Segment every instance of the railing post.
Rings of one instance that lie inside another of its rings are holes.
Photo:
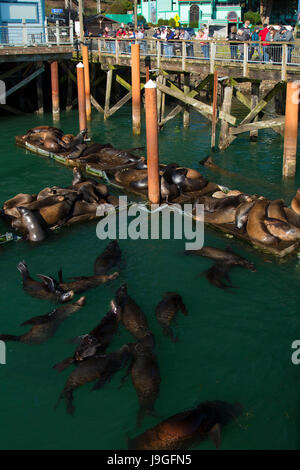
[[[45,42],[47,46],[49,40],[48,31],[48,26],[47,19],[45,19]]]
[[[98,59],[100,63],[101,57],[101,40],[99,39],[97,39],[98,47]]]
[[[74,35],[73,20],[70,20],[69,25],[69,34],[70,42],[73,46],[74,40]]]
[[[24,19],[22,19],[22,38],[23,46],[27,46],[27,35],[26,20]]]
[[[186,65],[186,42],[184,41],[182,41],[182,71],[185,71]]]
[[[287,44],[283,44],[285,45],[282,45],[282,65],[281,76],[281,80],[286,81],[287,77],[287,48],[288,48]]]
[[[246,77],[248,76],[248,43],[244,43],[244,51],[243,68],[243,76]]]
[[[160,69],[161,63],[161,44],[159,40],[158,39],[156,43],[157,47],[157,68]]]
[[[57,45],[60,45],[60,35],[59,26],[59,22],[57,19],[56,24],[56,41]]]
[[[115,56],[116,64],[120,63],[119,62],[119,41],[117,40],[115,40]]]
[[[214,72],[215,61],[216,51],[216,43],[212,41],[210,44],[210,73],[213,74]]]

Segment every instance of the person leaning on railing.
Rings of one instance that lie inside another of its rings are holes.
[[[236,43],[230,42],[229,41],[231,58],[233,60],[237,60],[238,58],[238,46]],[[230,30],[228,37],[227,35],[227,40],[232,41],[237,41],[238,39],[236,26],[232,26]]]
[[[277,63],[281,62],[281,57],[282,49],[281,45],[277,44],[272,44],[272,43],[281,41],[280,40],[280,33],[272,26],[271,26],[268,33],[265,39],[269,42],[268,51],[270,62]]]
[[[263,28],[259,33],[260,40],[262,41],[263,57],[263,62],[265,63],[269,61],[269,57],[268,48],[270,44],[266,42],[264,42],[269,32],[269,29],[267,24],[265,24],[264,23]]]
[[[208,41],[209,39],[208,32],[202,29],[199,29],[196,35],[195,40],[204,41]],[[210,58],[209,49],[209,43],[207,42],[200,42],[201,48],[203,53],[204,59],[208,59]]]
[[[191,40],[191,37],[188,31],[187,31],[182,28],[180,30],[180,39],[185,41],[190,40]],[[186,55],[190,57],[191,57],[194,55],[193,44],[192,42],[187,42],[186,45]]]
[[[104,47],[106,44],[107,50],[109,52],[115,53],[115,48],[114,35],[112,31],[106,26],[104,29],[102,36],[104,39],[105,37]]]
[[[255,52],[256,51],[258,55],[258,60],[260,61],[262,60],[262,56],[260,50],[260,46],[259,42],[260,38],[259,35],[260,29],[259,27],[255,27],[254,31],[251,36],[251,41],[258,41],[258,42],[253,44],[253,43],[249,45],[249,49],[248,58],[251,62],[253,56]]]
[[[292,29],[287,29],[287,27],[283,26],[280,31],[280,41],[291,43],[289,42],[294,42],[294,39],[292,27],[288,27]],[[287,47],[287,63],[290,64],[291,62],[292,52],[294,48],[294,45],[290,44]]]

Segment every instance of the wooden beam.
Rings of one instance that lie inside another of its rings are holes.
[[[36,113],[41,115],[44,114],[44,106],[43,87],[43,83],[42,76],[40,73],[37,77],[37,99],[38,107]],[[37,66],[40,67],[42,66],[42,63],[38,63]]]
[[[6,72],[1,74],[0,76],[0,80],[4,80],[9,77],[16,72],[20,71],[22,69],[27,66],[27,65],[26,61],[25,63],[22,63],[14,67]]]
[[[228,123],[224,120],[222,120],[221,123],[221,127],[219,139],[219,150],[223,150],[227,148],[229,144],[229,127]],[[226,86],[224,92],[224,98],[222,106],[222,111],[228,113],[232,112],[231,111],[232,100],[233,90],[232,86]]]
[[[237,87],[240,84],[235,80],[236,79],[230,78],[230,82],[231,84],[234,88],[234,96],[246,107],[251,110],[251,101],[238,90]]]
[[[96,100],[93,96],[92,94],[91,97],[91,103],[95,108],[96,110],[100,112],[104,112],[104,109],[102,107]]]
[[[24,79],[16,85],[9,89],[6,93],[6,97],[10,96],[12,94],[21,88],[25,86],[29,83],[39,75],[44,72],[45,68],[43,65],[42,67],[37,70],[26,78]]]
[[[257,105],[259,101],[259,84],[258,84],[254,82],[254,83],[251,84],[251,108],[254,109]],[[256,130],[252,130],[254,131],[250,131],[250,141],[254,142],[257,141],[258,137],[258,131]],[[254,120],[254,122],[257,122],[258,120],[258,115],[257,115]]]
[[[127,102],[131,99],[132,95],[132,92],[130,91],[122,98],[108,111],[106,116],[109,117],[111,116],[117,111]]]
[[[111,94],[111,90],[113,74],[113,70],[109,69],[107,73],[106,90],[105,102],[104,113],[104,119],[108,118],[107,117],[107,114],[109,110],[110,100]]]
[[[255,122],[242,125],[241,125],[237,127],[231,127],[228,132],[232,135],[237,135],[246,132],[262,129],[277,127],[284,125],[285,119],[284,115],[281,117],[269,120]]]
[[[165,124],[170,120],[177,116],[183,109],[184,108],[180,105],[177,105],[164,119],[163,118],[159,124],[160,128],[161,127]]]

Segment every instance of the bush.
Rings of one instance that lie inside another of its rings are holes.
[[[146,21],[146,18],[142,15],[138,15],[137,18],[137,20],[143,22],[145,25]]]
[[[190,22],[189,26],[192,28],[198,28],[199,25],[197,21],[193,21],[191,22]]]
[[[260,24],[261,22],[261,20],[260,13],[258,12],[249,11],[244,14],[244,21],[248,20],[250,21],[252,25]]]
[[[176,22],[174,18],[170,18],[168,21],[168,25],[172,28],[175,28]]]
[[[157,24],[158,26],[165,25],[167,21],[168,20],[162,19],[164,18],[159,18]]]
[[[131,10],[132,8],[132,4],[130,1],[126,0],[115,0],[111,5],[109,9],[108,8],[108,13],[117,14],[126,14],[127,12],[127,10]]]

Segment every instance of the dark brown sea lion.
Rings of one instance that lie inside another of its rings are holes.
[[[59,196],[76,195],[77,191],[74,189],[58,187],[59,186],[54,186],[52,187],[47,187],[40,191],[37,196],[37,200],[43,199],[50,196],[54,196],[59,195]]]
[[[284,222],[287,222],[286,215],[284,209],[284,201],[282,200],[275,200],[271,201],[267,208],[267,217],[272,218],[280,220]]]
[[[49,196],[44,198],[27,203],[23,206],[30,210],[39,210],[42,208],[56,204],[60,202],[64,201],[64,196],[58,195],[52,195],[54,196]]]
[[[47,150],[51,152],[56,152],[58,153],[64,150],[66,146],[60,139],[55,139],[51,137],[46,137],[42,142],[42,144],[45,150]]]
[[[151,348],[146,346],[141,342],[129,344],[131,354],[133,358],[133,361],[130,367],[132,382],[137,394],[140,407],[139,410],[137,420],[137,425],[140,426],[143,418],[146,414],[154,414],[154,405],[159,395],[159,391],[161,379],[159,367],[157,359]]]
[[[280,240],[287,241],[295,241],[300,239],[300,228],[293,226],[286,222],[273,218],[265,218],[264,222],[266,226],[268,231],[275,237],[279,238]]]
[[[55,134],[58,135],[63,136],[63,131],[60,129],[56,127],[44,125],[40,126],[38,126],[27,131],[26,136],[29,135],[44,133],[50,132]]]
[[[242,408],[240,404],[232,404],[221,401],[212,401],[210,402],[205,402],[193,409],[179,413],[163,421],[154,427],[146,431],[135,438],[129,441],[129,449],[142,450],[175,450],[188,449],[192,446],[198,444],[204,440],[211,439],[217,448],[221,445],[221,430],[224,425],[237,418],[240,413]]]
[[[120,319],[120,309],[112,299],[110,306],[110,310],[103,318],[99,324],[92,330],[89,333],[79,337],[79,344],[76,349],[74,355],[60,362],[53,367],[60,372],[73,363],[78,363],[86,359],[106,350],[117,330]]]
[[[222,263],[218,262],[211,267],[207,270],[205,270],[202,274],[206,276],[207,280],[213,285],[218,288],[225,290],[234,287],[230,279],[229,274],[232,265],[226,263]]]
[[[43,226],[43,222],[38,211],[32,211],[24,207],[17,207],[21,217],[21,226],[24,231],[26,235],[27,240],[34,242],[39,242],[44,240],[48,236]]]
[[[117,240],[113,240],[107,245],[105,249],[96,259],[94,265],[94,272],[96,275],[105,274],[115,266],[120,263],[122,254]]]
[[[266,216],[266,213],[269,202],[267,199],[257,201],[250,211],[249,214],[246,228],[248,234],[250,238],[261,243],[268,245],[274,245],[278,244],[278,239],[271,235],[264,224],[264,220]]]
[[[236,207],[230,206],[224,209],[218,210],[212,213],[208,212],[207,212],[195,218],[198,220],[204,221],[208,223],[222,224],[229,223],[234,223],[235,219],[236,209]]]
[[[0,335],[0,340],[7,341],[18,341],[30,344],[39,344],[44,342],[53,336],[62,321],[80,309],[84,305],[85,297],[81,297],[79,300],[72,304],[61,306],[44,315],[37,316],[30,319],[21,324],[21,326],[32,325],[32,328],[26,333],[20,336],[8,335]]]
[[[72,213],[72,217],[74,217],[87,214],[91,214],[95,216],[97,211],[98,203],[89,203],[85,201],[76,201],[73,208]]]
[[[106,198],[108,195],[108,189],[107,185],[99,183],[95,180],[90,178],[85,178],[83,174],[79,168],[75,167],[74,166],[73,171],[72,187],[76,190],[80,189],[83,186],[88,185],[88,186],[92,184],[93,186],[94,191],[98,196],[99,197]]]
[[[126,344],[117,351],[108,354],[92,356],[84,361],[80,362],[67,379],[64,389],[59,398],[58,402],[63,398],[65,399],[68,413],[73,415],[75,410],[73,403],[73,396],[74,390],[88,383],[97,381],[92,390],[97,389],[101,387],[111,380],[112,376],[119,370],[126,365],[130,357],[129,347]]]
[[[180,295],[176,293],[172,292],[166,292],[163,297],[162,301],[158,304],[155,310],[155,314],[158,322],[162,326],[164,334],[168,336],[174,341],[179,340],[174,335],[172,330],[170,326],[175,317],[178,310],[181,310],[184,315],[188,315],[187,310]]]
[[[40,208],[39,212],[41,216],[47,225],[51,227],[55,225],[62,224],[68,217],[71,213],[72,208],[75,202],[78,197],[77,194],[67,194],[63,199],[63,200],[54,204],[43,207]]]
[[[27,204],[32,202],[32,201],[36,200],[37,196],[35,195],[28,194],[22,193],[18,194],[12,198],[4,202],[3,206],[4,212],[8,215],[12,215],[9,213],[9,209],[16,208],[16,206],[23,206],[23,204]]]
[[[62,291],[57,285],[57,283],[47,284],[39,282],[31,278],[28,268],[24,260],[18,263],[17,268],[20,272],[22,276],[22,281],[24,290],[30,295],[38,298],[51,300],[60,303],[67,302],[73,298],[74,292],[70,290],[68,291]]]
[[[190,254],[209,258],[214,260],[220,263],[225,263],[229,265],[234,265],[246,268],[254,272],[256,271],[254,264],[237,254],[229,248],[227,248],[224,250],[214,247],[206,246],[199,250],[189,250],[185,251],[186,256]]]
[[[80,158],[80,157],[83,153],[83,152],[87,147],[87,145],[82,143],[83,144],[77,144],[68,155],[67,158],[70,159],[75,159]]]
[[[72,143],[75,137],[73,134],[66,134],[61,137],[61,138],[64,143],[68,146]]]
[[[117,291],[115,297],[116,304],[121,307],[121,320],[126,329],[138,340],[141,340],[147,336],[151,343],[151,339],[153,336],[149,329],[147,319],[143,311],[127,293],[127,285],[123,284]]]
[[[299,216],[300,214],[300,189],[298,189],[296,194],[292,200],[291,205],[291,207],[295,213],[296,212]]]
[[[97,275],[89,276],[73,277],[74,280],[69,282],[58,282],[58,288],[65,292],[72,291],[75,293],[81,293],[91,288],[94,288],[99,286],[110,281],[115,280],[119,275],[118,271],[110,275]],[[52,277],[39,274],[38,276],[43,282],[47,286],[51,286],[55,281]]]
[[[205,178],[201,177],[203,178],[185,178],[184,182],[179,185],[180,188],[182,192],[190,192],[197,191],[201,190],[207,186],[208,182]]]
[[[284,211],[286,216],[286,218],[289,224],[294,225],[292,226],[300,227],[300,215],[299,215],[296,213],[290,208],[284,207]]]
[[[237,208],[241,203],[246,202],[250,202],[252,201],[250,197],[244,194],[241,194],[236,196],[230,196],[222,198],[218,198],[207,196],[202,197],[199,202],[204,204],[204,211],[210,212],[214,212],[218,210],[223,210],[229,207]]]

